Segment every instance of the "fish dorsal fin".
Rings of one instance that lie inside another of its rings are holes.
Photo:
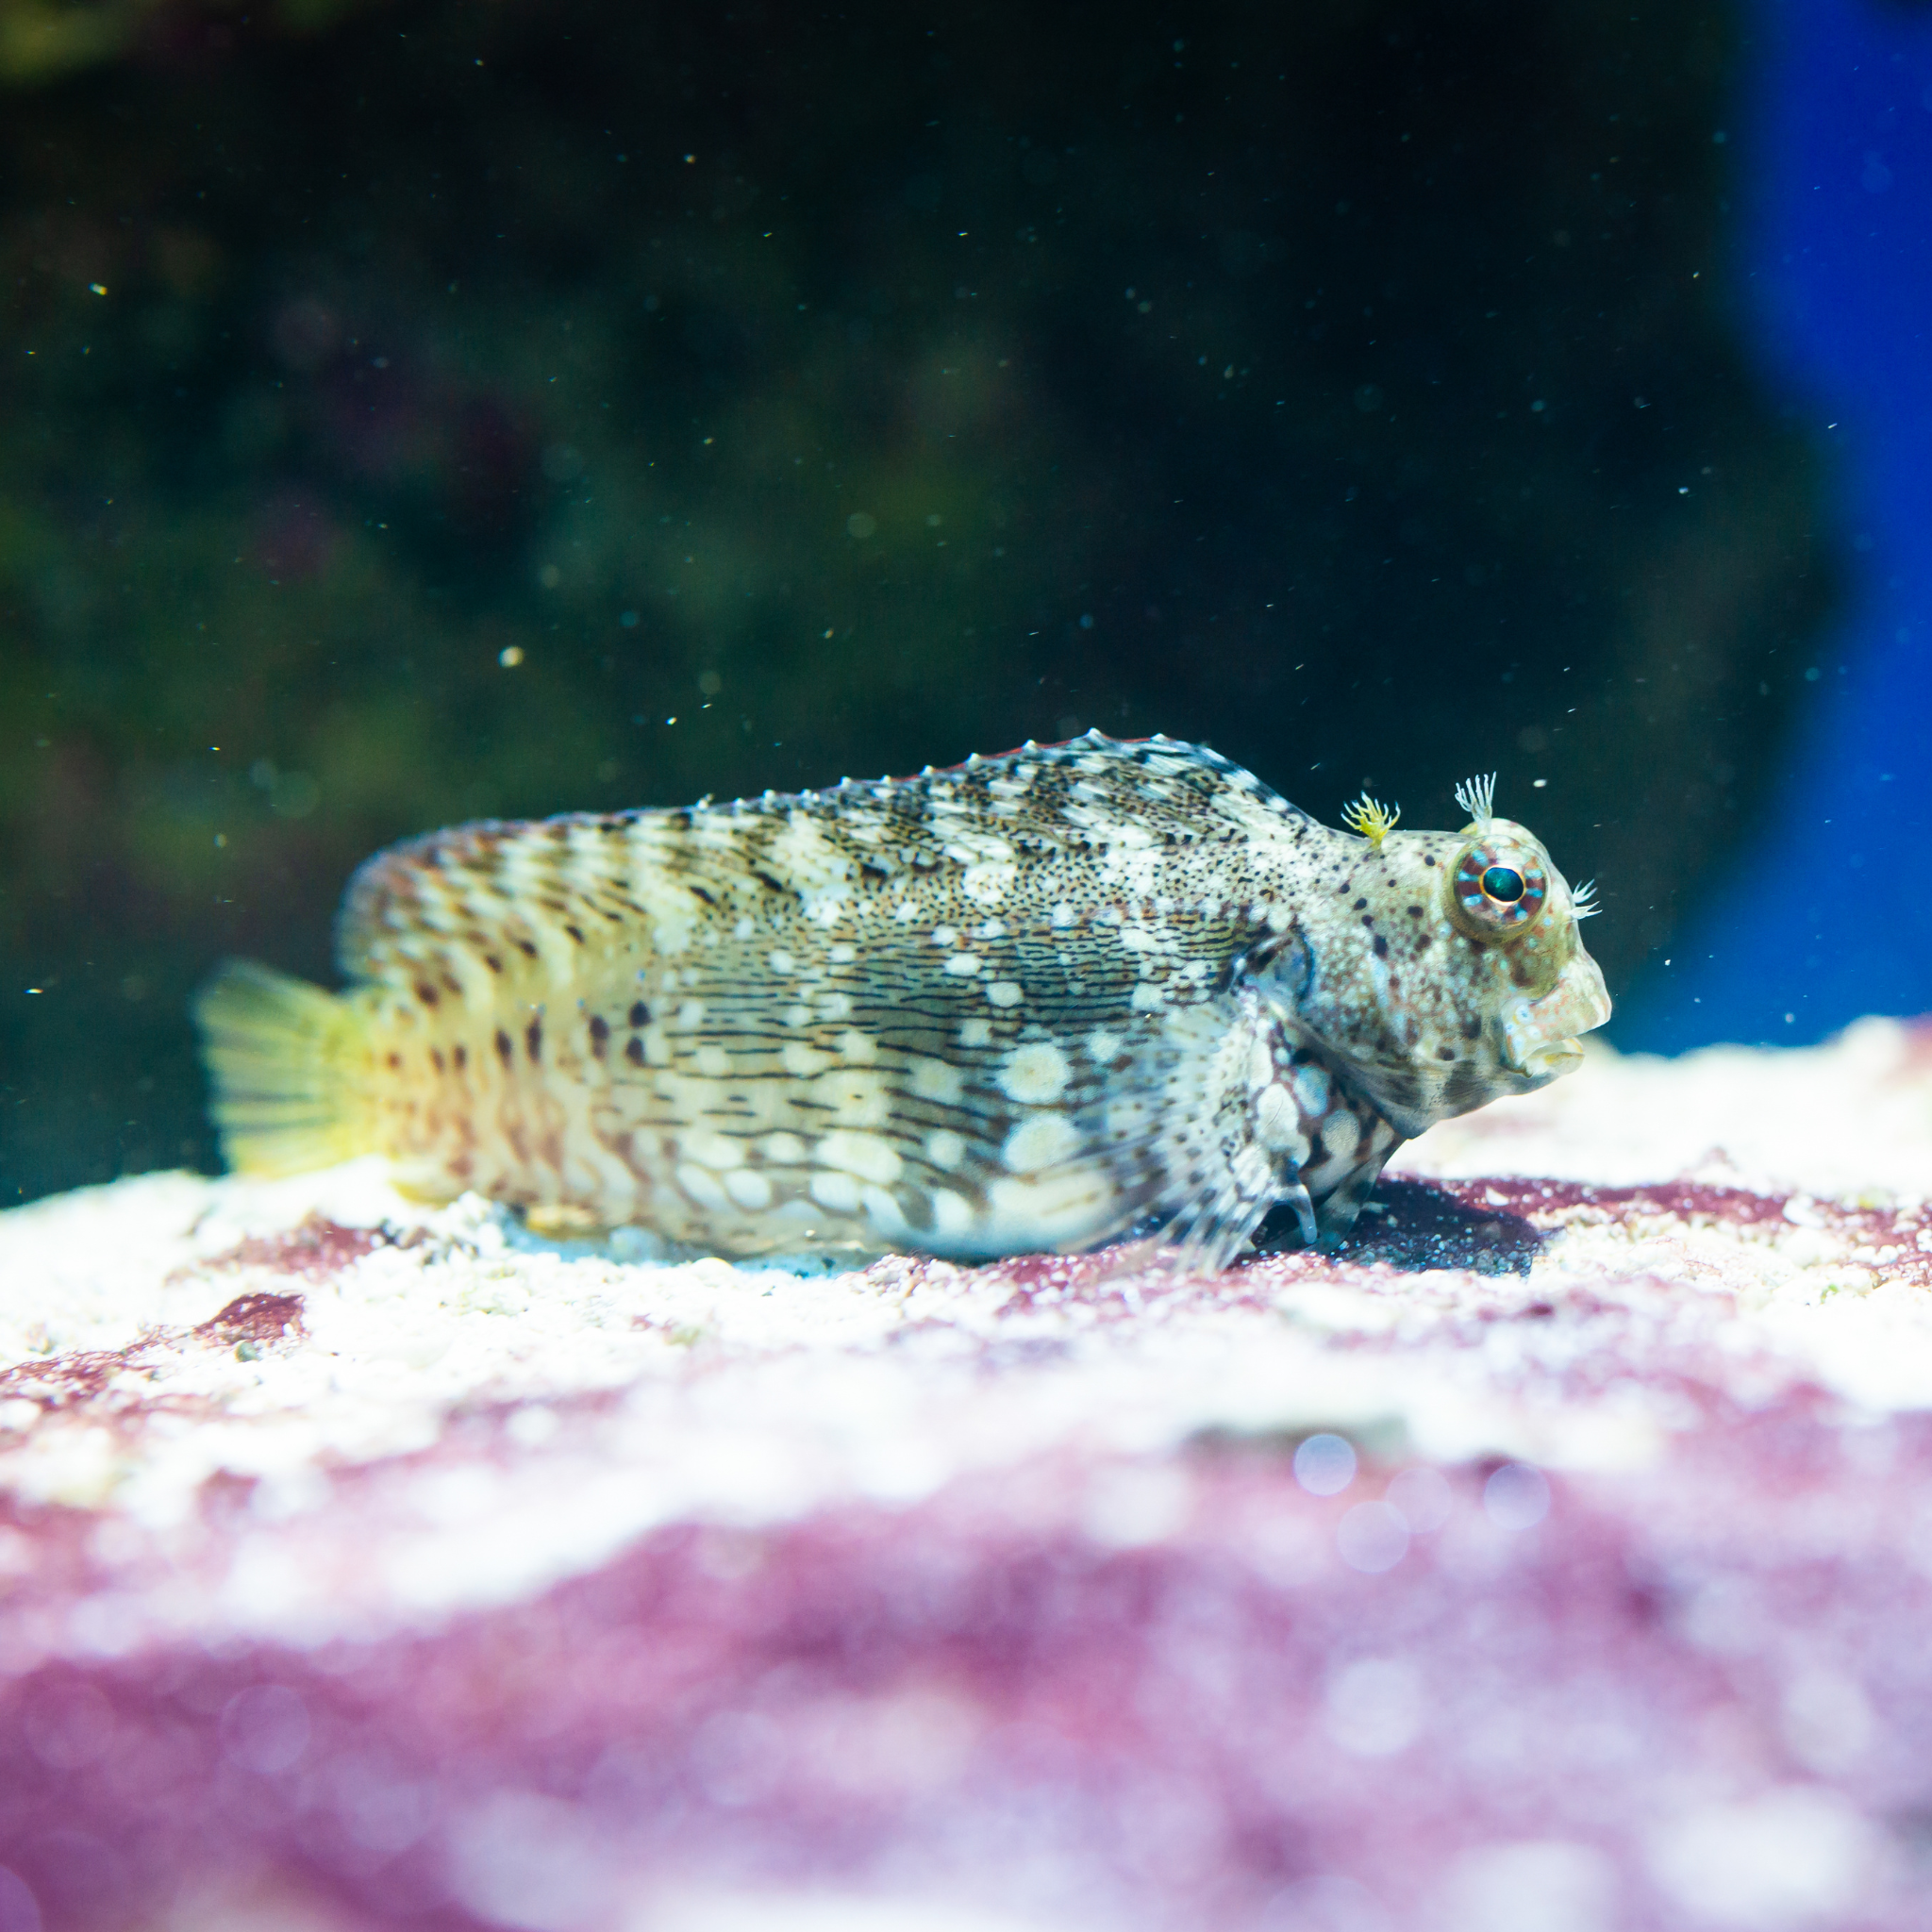
[[[337,932],[338,963],[352,978],[402,984],[419,981],[452,993],[566,979],[582,966],[587,953],[636,941],[641,925],[668,908],[644,905],[635,895],[634,835],[642,813],[609,817],[575,815],[525,824],[483,822],[441,831],[390,848],[368,860],[352,879]]]
[[[918,776],[692,808],[463,825],[408,841],[375,856],[354,877],[338,931],[338,960],[350,977],[457,994],[566,986],[592,956],[617,951],[681,952],[704,927],[766,916],[778,904],[818,919],[908,868],[942,886],[989,862],[1022,867],[1029,856],[1195,846],[1273,838],[1313,822],[1240,767],[1208,749],[1174,741],[1118,741],[1091,736],[1069,743],[1012,752]]]

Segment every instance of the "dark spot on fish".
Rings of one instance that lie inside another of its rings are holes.
[[[1355,902],[1352,909],[1360,912],[1368,903],[1365,897],[1358,897]]]
[[[1433,868],[1437,863],[1436,858],[1432,855],[1425,855],[1424,859],[1424,863]]]
[[[753,868],[753,874],[768,891],[784,894],[791,890],[786,883],[761,869]]]
[[[532,1020],[526,1028],[525,1042],[529,1058],[534,1062],[540,1059],[542,1035],[541,1020]]]
[[[627,1043],[625,1050],[625,1058],[633,1065],[641,1068],[645,1063],[643,1046],[640,1038],[633,1036]]]
[[[417,997],[424,1005],[433,1006],[439,1003],[440,993],[435,987],[425,981],[420,981],[415,984],[414,990]]]
[[[513,1046],[507,1032],[499,1027],[494,1037],[495,1047],[500,1059],[506,1068],[509,1067],[513,1058]]]
[[[433,1065],[438,1074],[443,1074],[446,1070],[445,1057],[440,1048],[432,1046],[430,1050],[430,1058]]]
[[[1466,1039],[1474,1041],[1479,1037],[1481,1029],[1481,1023],[1478,1016],[1469,1015],[1464,1017],[1461,1023],[1461,1031]]]
[[[717,901],[713,894],[702,886],[693,883],[688,888],[693,894],[708,907],[716,908]]]
[[[466,1069],[468,1061],[467,1048],[464,1044],[458,1043],[453,1047],[453,1059],[456,1070],[460,1073]]]
[[[537,946],[530,941],[523,939],[515,939],[511,941],[532,960],[536,959],[539,956]]]
[[[1441,1060],[1447,1062],[1454,1062],[1457,1058],[1454,1048],[1442,1045],[1436,1050],[1436,1057]]]
[[[400,1053],[392,1051],[387,1055],[387,1064],[392,1070],[400,1070],[402,1063],[402,1058]]]
[[[494,974],[501,974],[504,970],[502,959],[494,955],[486,954],[484,957],[487,967]]]
[[[1410,905],[1406,908],[1409,917],[1420,918],[1424,916],[1424,908],[1418,905]]]
[[[630,1007],[628,1014],[628,1024],[634,1029],[641,1028],[650,1023],[650,1011],[643,1001],[636,1001]]]
[[[1373,948],[1377,958],[1387,958],[1389,951],[1389,941],[1385,936],[1376,935],[1373,943]]]
[[[566,921],[564,928],[578,945],[585,943],[585,935],[578,926]]]
[[[605,1058],[610,1029],[608,1023],[601,1015],[591,1015],[589,1024],[589,1030],[593,1055],[599,1058]]]

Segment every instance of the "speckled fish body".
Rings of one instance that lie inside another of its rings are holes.
[[[1576,1061],[1574,1037],[1608,1016],[1600,974],[1580,943],[1572,891],[1529,833],[1486,812],[1462,833],[1342,832],[1322,825],[1212,751],[1171,741],[1120,742],[1095,736],[904,779],[696,808],[456,827],[377,855],[352,884],[339,946],[353,990],[335,997],[243,965],[224,970],[199,1008],[231,1162],[277,1171],[379,1149],[407,1187],[434,1197],[465,1191],[739,1256],[820,1247],[902,1248],[964,1257],[1090,1246],[1146,1229],[1208,1266],[1226,1261],[1277,1202],[1293,1206],[1309,1239],[1349,1226],[1391,1151],[1433,1122],[1543,1084]],[[1535,908],[1466,903],[1490,865],[1515,865]]]

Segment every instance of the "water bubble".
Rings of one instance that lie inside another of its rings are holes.
[[[1330,1433],[1318,1433],[1306,1438],[1294,1451],[1293,1467],[1297,1481],[1307,1492],[1319,1496],[1336,1495],[1347,1488],[1355,1478],[1357,1458],[1352,1445],[1342,1437]]]
[[[1338,1550],[1348,1566],[1365,1574],[1380,1574],[1395,1567],[1407,1553],[1410,1538],[1408,1528],[1402,1515],[1387,1502],[1363,1502],[1347,1510],[1337,1529]]]
[[[1534,1526],[1547,1515],[1551,1501],[1548,1483],[1540,1471],[1528,1464],[1507,1463],[1494,1472],[1484,1486],[1484,1508],[1493,1523],[1507,1530],[1523,1530]]]

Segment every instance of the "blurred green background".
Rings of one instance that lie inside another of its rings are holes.
[[[508,0],[491,5],[0,4],[0,1200],[213,1156],[184,1008],[193,984],[229,952],[327,979],[332,914],[348,872],[385,841],[458,819],[672,802],[901,770],[1085,729],[1205,738],[1324,818],[1366,783],[1421,825],[1454,823],[1453,781],[1499,767],[1499,806],[1542,832],[1571,876],[1598,875],[1607,911],[1589,935],[1617,991],[1693,905],[1774,780],[1806,658],[1838,576],[1813,541],[1825,477],[1742,350],[1727,266],[1738,20],[1726,8],[1508,4],[668,8]]]

